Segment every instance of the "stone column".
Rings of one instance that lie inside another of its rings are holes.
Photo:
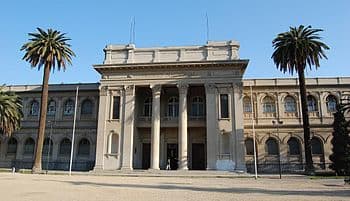
[[[122,114],[122,124],[123,130],[122,134],[123,136],[123,144],[122,161],[122,165],[121,169],[126,170],[132,170],[133,168],[132,163],[133,165],[133,151],[134,147],[133,146],[134,124],[134,120],[135,98],[135,86],[133,85],[126,85],[125,89],[122,107],[124,108]]]
[[[181,83],[177,85],[179,92],[179,113],[178,134],[178,141],[179,151],[178,155],[179,165],[178,169],[183,170],[187,170],[188,168],[188,164],[187,137],[188,139],[187,130],[187,98],[188,84],[185,84]]]
[[[106,86],[100,88],[99,110],[97,129],[96,152],[95,164],[94,171],[100,171],[104,169],[105,139],[105,127],[106,115],[108,115],[107,108],[108,103],[107,92],[108,90]]]
[[[152,115],[151,136],[151,164],[150,169],[159,170],[159,162],[160,150],[159,152],[160,146],[160,101],[161,89],[161,85],[153,85],[151,86],[152,92]]]
[[[217,149],[217,143],[218,127],[217,118],[218,116],[217,111],[216,98],[215,85],[213,84],[207,84],[205,85],[206,97],[206,128],[207,150],[207,170],[214,170],[216,169]]]

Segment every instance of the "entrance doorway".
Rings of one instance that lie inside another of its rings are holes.
[[[172,170],[176,170],[178,167],[178,144],[172,143],[174,144],[167,144],[167,164],[169,159],[170,161],[170,169]]]
[[[195,170],[205,170],[206,166],[205,155],[205,144],[201,143],[193,143],[192,146],[192,169]]]
[[[149,169],[150,167],[150,160],[151,144],[149,143],[143,143],[142,146],[142,169]]]

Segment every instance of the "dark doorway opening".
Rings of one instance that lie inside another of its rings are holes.
[[[170,169],[172,170],[176,170],[178,167],[178,144],[167,144],[167,161],[171,160],[170,161]]]
[[[149,143],[143,143],[142,146],[142,169],[149,169],[150,167],[150,160],[151,144]]]
[[[192,169],[195,170],[204,170],[206,169],[205,152],[205,144],[201,143],[193,143],[192,146]]]

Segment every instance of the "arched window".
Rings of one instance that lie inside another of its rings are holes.
[[[287,96],[284,100],[285,113],[286,112],[296,112],[296,103],[295,99],[291,96]]]
[[[266,142],[266,151],[268,155],[278,155],[279,153],[279,149],[277,141],[273,138],[269,138]]]
[[[35,141],[31,138],[29,138],[25,141],[24,146],[24,152],[22,152],[26,155],[33,155],[34,153],[35,145]]]
[[[144,101],[143,110],[143,116],[147,117],[151,117],[152,115],[152,99],[151,97],[147,97]]]
[[[168,101],[168,116],[171,117],[178,117],[179,111],[179,105],[178,98],[176,97],[171,97]]]
[[[10,138],[8,141],[7,146],[8,144],[7,149],[7,154],[16,154],[17,150],[17,140],[14,138]]]
[[[87,99],[82,102],[81,110],[81,114],[84,115],[91,115],[93,112],[93,104],[91,100]]]
[[[89,140],[88,140],[85,138],[84,138],[80,140],[78,148],[78,155],[83,156],[89,156],[90,152],[90,144]]]
[[[49,138],[45,138],[43,146],[43,150],[42,153],[43,157],[47,157],[49,153],[50,157],[51,156],[53,152],[53,143],[51,139]]]
[[[246,151],[246,155],[254,155],[254,146],[253,139],[251,138],[247,138],[245,141]]]
[[[62,140],[60,144],[60,149],[59,154],[65,156],[69,156],[71,151],[71,141],[67,138],[66,138]]]
[[[50,100],[48,104],[47,115],[52,116],[54,116],[56,111],[56,102],[54,100]]]
[[[30,105],[30,109],[29,114],[32,116],[38,116],[39,112],[39,102],[35,100],[33,100]]]
[[[310,112],[314,112],[318,110],[317,108],[317,104],[316,100],[313,96],[309,95],[307,97],[307,101],[308,111]]]
[[[298,139],[294,137],[292,137],[288,140],[287,144],[288,142],[288,150],[289,155],[300,155],[301,151],[300,150],[300,144]]]
[[[109,140],[108,153],[111,154],[116,154],[118,153],[119,145],[119,138],[118,134],[112,133],[114,134],[110,134],[109,136]]]
[[[335,96],[333,95],[329,95],[326,100],[327,108],[329,112],[335,112],[336,110],[337,100]]]
[[[271,97],[267,96],[263,99],[263,112],[266,113],[274,113],[276,111],[275,104],[274,100]]]
[[[73,100],[69,99],[65,102],[64,107],[64,115],[73,115],[74,109],[74,104]]]
[[[195,97],[193,97],[191,101],[191,116],[198,116],[196,117],[204,116],[204,101],[203,97],[197,96]]]
[[[250,97],[246,97],[248,96],[244,97],[243,101],[243,105],[244,113],[251,113],[252,111],[252,106]]]
[[[315,155],[323,155],[323,148],[322,143],[320,139],[316,137],[313,137],[311,140],[312,154]]]

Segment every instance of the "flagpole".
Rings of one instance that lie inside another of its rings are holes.
[[[75,105],[74,109],[73,126],[72,137],[71,150],[70,159],[69,172],[69,176],[71,176],[72,163],[73,159],[74,147],[74,138],[75,134],[76,120],[77,106],[78,100],[79,86],[77,86],[76,89]]]
[[[250,95],[251,101],[251,114],[252,126],[253,138],[253,142],[254,158],[254,166],[255,174],[255,178],[256,180],[258,176],[257,173],[257,166],[256,149],[256,142],[255,129],[254,114],[254,110],[253,99],[252,86],[250,82],[250,91],[251,97]]]

